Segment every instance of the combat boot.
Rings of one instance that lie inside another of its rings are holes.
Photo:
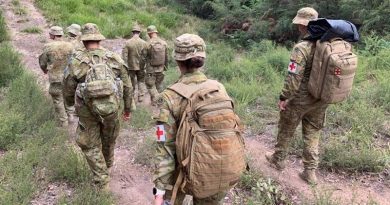
[[[274,158],[276,157],[272,156],[274,155],[269,153],[265,155],[265,156],[267,160],[271,165],[271,167],[272,167],[280,171],[283,171],[281,170],[285,169],[285,160],[278,160]]]
[[[317,179],[315,171],[317,170],[313,169],[306,169],[301,173],[299,174],[300,178],[306,182],[311,185],[316,185],[317,183]]]

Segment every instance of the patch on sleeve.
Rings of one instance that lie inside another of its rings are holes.
[[[166,140],[166,134],[165,130],[164,125],[157,125],[156,128],[156,132],[157,142],[165,142]]]
[[[304,58],[304,56],[303,56],[301,51],[297,48],[295,48],[292,53],[290,57],[291,61],[293,61],[299,64],[301,63]]]
[[[298,74],[300,70],[300,65],[294,61],[290,61],[290,62],[288,66],[288,72],[291,73]]]

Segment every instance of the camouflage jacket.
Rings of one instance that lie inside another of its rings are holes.
[[[153,176],[153,180],[156,187],[163,190],[171,190],[175,182],[174,174],[177,165],[176,158],[176,149],[175,144],[177,131],[183,112],[187,105],[187,100],[183,97],[170,89],[166,89],[161,94],[157,103],[159,108],[159,113],[153,118],[156,120],[156,124],[164,127],[166,138],[164,142],[157,142],[157,150],[155,154],[155,167]],[[200,71],[186,74],[177,81],[186,84],[198,84],[206,81],[207,77]],[[226,91],[222,84],[221,90],[225,92]],[[158,129],[156,133],[158,136]]]
[[[48,73],[50,83],[61,83],[63,80],[63,74],[66,67],[71,56],[73,49],[73,45],[60,39],[48,43],[44,45],[43,53],[39,57],[39,63],[40,67],[43,71]]]
[[[123,59],[128,66],[129,71],[130,70],[143,70],[145,69],[146,51],[147,43],[139,37],[138,36],[134,36],[134,37],[127,41],[125,46],[122,51],[122,55]]]
[[[168,46],[166,42],[160,38],[158,37],[154,37],[149,40],[147,46],[147,50],[146,55],[147,53],[146,62],[146,71],[147,73],[162,72],[168,68]],[[166,49],[165,50],[165,64],[161,66],[151,66],[150,63],[153,54],[152,53],[152,46],[154,42],[160,42],[165,45]]]
[[[80,41],[80,37],[67,37],[67,41],[71,43],[72,44],[74,48],[74,52],[84,50],[82,49],[86,49],[85,48],[81,40]]]
[[[280,96],[280,100],[290,100],[298,95],[302,92],[307,92],[307,84],[310,74],[313,56],[312,50],[316,48],[313,47],[313,42],[304,40],[294,46],[293,50],[290,57],[290,62],[287,68],[288,70],[288,74],[285,79],[284,86],[282,92]]]
[[[97,58],[101,57],[107,64],[111,68],[112,68],[117,77],[123,81],[124,91],[123,95],[124,103],[124,111],[131,111],[134,109],[131,107],[132,97],[132,85],[127,72],[126,66],[120,56],[112,52],[102,48],[99,49],[88,51],[89,50],[77,51],[73,54],[72,60],[70,64],[65,72],[64,81],[64,87],[63,91],[65,101],[65,105],[69,106],[73,106],[75,103],[75,94],[78,84],[83,83],[85,79],[87,72],[90,68],[91,57]]]

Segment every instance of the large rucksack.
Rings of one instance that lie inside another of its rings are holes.
[[[194,85],[188,85],[181,83],[177,83],[167,88],[174,91],[187,99],[187,106],[183,113],[177,133],[176,140],[176,153],[180,171],[179,175],[174,187],[171,203],[173,204],[179,188],[185,193],[192,195],[197,198],[203,198],[208,197],[223,191],[227,191],[235,185],[239,180],[242,173],[246,167],[244,148],[244,141],[241,135],[240,121],[238,117],[234,112],[234,108],[232,100],[225,92],[221,90],[217,81],[212,80],[208,80],[203,83]]]
[[[78,89],[80,89],[79,93],[81,93],[84,102],[90,109],[93,113],[103,118],[117,112],[119,109],[121,100],[123,93],[123,83],[120,78],[116,78],[115,74],[111,68],[104,62],[101,59],[99,63],[95,63],[92,59],[92,63],[89,64],[90,68],[87,72],[84,83],[79,84]]]
[[[329,41],[321,42],[319,39],[316,44],[312,67],[308,84],[308,89],[311,95],[318,99],[326,103],[336,103],[344,101],[349,95],[352,89],[353,81],[357,67],[357,56],[352,51],[352,45],[349,43],[339,38],[336,38]]]
[[[155,66],[160,66],[165,65],[166,57],[166,46],[163,42],[159,41],[152,41],[151,44],[151,58],[150,65]]]

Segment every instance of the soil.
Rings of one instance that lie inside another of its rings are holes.
[[[323,170],[319,171],[319,185],[316,187],[310,187],[301,180],[298,175],[302,170],[302,163],[300,159],[294,156],[289,157],[287,168],[284,171],[280,172],[270,167],[264,157],[267,152],[271,152],[274,141],[273,132],[274,128],[270,127],[265,133],[255,136],[251,135],[246,137],[246,144],[248,152],[252,160],[252,168],[261,172],[265,177],[269,177],[278,182],[281,186],[291,197],[296,204],[300,204],[304,200],[309,200],[314,198],[314,193],[324,193],[325,190],[329,191],[334,199],[338,199],[341,204],[367,204],[372,200],[382,205],[386,205],[390,204],[390,189],[383,181],[382,177],[372,174],[363,174],[352,175],[328,172]],[[20,0],[22,6],[26,9],[27,13],[23,15],[15,15],[12,8],[11,0],[0,0],[1,7],[4,11],[5,18],[12,37],[12,43],[17,51],[20,53],[26,68],[37,76],[39,84],[47,91],[48,85],[47,77],[41,71],[38,64],[38,57],[48,37],[48,26],[47,22],[39,10],[35,8],[33,0]],[[151,192],[153,185],[151,181],[151,175],[148,168],[135,164],[133,158],[135,150],[129,149],[127,144],[129,140],[118,140],[115,156],[115,162],[110,174],[111,177],[110,188],[117,199],[117,204],[124,205],[129,205],[150,204],[153,199]],[[58,199],[63,195],[68,196],[73,193],[66,184],[57,184],[53,183],[40,193],[37,193],[35,198],[30,204],[55,204]],[[120,53],[125,40],[123,39],[111,39],[104,41],[103,46],[115,52]],[[43,32],[39,34],[23,33],[22,30],[32,26],[40,28]],[[130,128],[122,130],[119,138],[128,138],[133,131]],[[69,129],[69,133],[74,133],[74,126]],[[230,204],[228,197],[225,204]]]

